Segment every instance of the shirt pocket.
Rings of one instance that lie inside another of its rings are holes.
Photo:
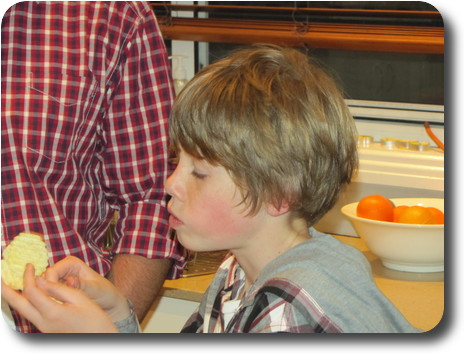
[[[24,109],[28,112],[27,117],[27,149],[31,152],[37,153],[54,162],[64,162],[69,158],[78,141],[82,129],[89,118],[98,85],[96,80],[90,75],[84,76],[75,75],[58,72],[47,72],[46,74],[30,72],[26,80],[26,96]]]

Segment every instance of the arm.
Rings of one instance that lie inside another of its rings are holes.
[[[119,210],[119,217],[115,226],[114,245],[111,251],[114,255],[111,272],[107,276],[132,302],[138,317],[142,320],[160,289],[172,264],[172,260],[182,261],[176,242],[168,233],[166,202],[164,183],[172,168],[168,163],[167,126],[173,95],[167,53],[152,12],[144,14],[142,21],[127,41],[128,45],[122,56],[125,60],[110,81],[119,85],[112,87],[114,94],[104,124],[106,137],[105,162],[103,177],[105,190],[109,190],[107,197],[109,202]]]
[[[153,301],[156,297],[164,282],[164,280],[171,266],[171,260],[167,259],[148,259],[144,257],[135,255],[116,255],[113,261],[112,269],[107,278],[116,285],[115,286],[133,303],[134,309],[139,320],[141,322],[147,313]]]

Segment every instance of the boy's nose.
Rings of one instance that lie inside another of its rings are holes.
[[[172,197],[174,197],[180,199],[182,198],[182,188],[180,184],[180,180],[179,175],[180,172],[178,167],[176,167],[172,174],[168,177],[165,183],[165,189],[168,194]]]
[[[173,177],[175,173],[175,170],[166,180],[165,185],[165,189],[167,193],[171,196],[173,196]]]

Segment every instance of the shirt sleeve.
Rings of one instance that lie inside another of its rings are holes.
[[[105,149],[102,176],[108,201],[120,213],[115,227],[114,244],[112,250],[113,254],[135,254],[150,258],[173,258],[176,262],[174,273],[181,267],[182,256],[175,238],[169,234],[164,183],[172,169],[168,161],[168,119],[174,96],[169,64],[166,49],[153,12],[148,8],[129,34],[120,53],[120,64],[111,75],[109,82],[109,105],[104,124]]]
[[[120,333],[139,333],[141,332],[141,328],[131,302],[130,300],[127,300],[130,310],[130,315],[126,318],[120,321],[116,322],[114,322],[114,324],[119,332]]]

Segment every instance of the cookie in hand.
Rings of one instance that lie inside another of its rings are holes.
[[[1,261],[1,275],[4,282],[9,286],[18,290],[23,290],[23,279],[24,273],[27,263],[33,264],[35,269],[35,275],[38,276],[44,272],[48,266],[48,251],[45,243],[41,235],[30,233],[19,233],[5,249],[3,253],[3,258]]]

